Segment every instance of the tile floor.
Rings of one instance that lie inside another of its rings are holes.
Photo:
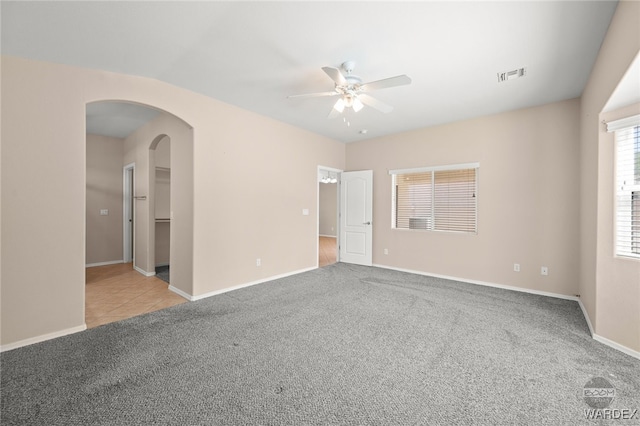
[[[335,237],[329,237],[319,236],[319,267],[327,266],[336,262],[336,253],[337,245]]]
[[[168,284],[156,277],[145,277],[133,269],[132,263],[86,268],[85,306],[85,321],[88,329],[165,308],[188,301],[168,289]]]

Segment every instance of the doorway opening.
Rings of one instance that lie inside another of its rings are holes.
[[[150,106],[128,101],[105,100],[87,103],[86,108],[86,131],[87,135],[86,172],[85,287],[84,291],[85,319],[88,328],[168,307],[187,300],[192,290],[193,190],[193,128],[178,117]],[[171,264],[171,286],[161,279],[156,272],[156,266]],[[170,134],[171,151],[163,146],[168,143]]]
[[[150,147],[150,168],[153,174],[153,188],[150,192],[151,196],[150,205],[153,209],[154,224],[150,228],[152,235],[150,239],[154,242],[154,265],[156,276],[166,282],[170,284],[170,242],[172,209],[171,204],[171,139],[166,135],[161,135],[154,139]]]
[[[339,213],[339,186],[341,170],[320,166],[318,168],[318,267],[324,267],[335,263],[339,261],[339,223],[338,217]]]

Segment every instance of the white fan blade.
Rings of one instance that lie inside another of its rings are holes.
[[[327,96],[334,96],[339,94],[339,93],[335,91],[331,91],[329,92],[323,92],[304,94],[287,96],[287,98],[311,98]]]
[[[410,84],[411,80],[408,76],[404,75],[401,75],[393,77],[362,84],[360,87],[360,90],[365,92],[398,86]]]
[[[393,107],[366,94],[361,94],[357,96],[361,101],[364,104],[371,107],[384,113],[388,113],[392,111]]]
[[[346,85],[347,83],[343,75],[340,71],[339,69],[331,67],[324,67],[322,68],[325,72],[336,84],[336,85],[341,86]]]

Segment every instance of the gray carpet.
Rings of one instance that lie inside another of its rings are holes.
[[[155,268],[156,276],[167,283],[170,283],[170,278],[169,280],[170,274],[170,268],[169,264],[164,266],[159,266]]]
[[[509,425],[524,424],[541,425],[610,424],[616,421],[586,420],[583,386],[594,377],[605,377],[617,390],[609,409],[640,409],[640,361],[592,340],[578,303],[374,268],[337,264],[321,269],[186,304],[1,354],[2,425],[333,425],[450,425],[454,424]],[[619,425],[639,424],[640,418],[619,421]]]

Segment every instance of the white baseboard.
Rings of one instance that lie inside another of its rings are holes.
[[[336,235],[331,235],[319,234],[320,237],[334,238],[338,238],[337,237]]]
[[[628,355],[637,359],[640,359],[640,352],[634,350],[601,336],[597,334],[592,334],[593,339],[608,346],[618,350]]]
[[[26,339],[16,342],[0,346],[0,352],[4,352],[41,342],[52,339],[79,332],[83,331],[87,329],[86,324],[62,330]]]
[[[147,277],[153,276],[156,275],[155,271],[151,272],[144,271],[143,269],[134,265],[134,270]]]
[[[177,289],[171,290],[191,301],[194,301],[210,297],[232,291],[251,286],[264,283],[278,279],[283,278],[290,276],[295,275],[317,269],[315,265],[314,267],[307,268],[286,273],[277,275],[254,281],[223,289],[219,290],[212,291],[201,295],[194,296],[188,295],[180,290]]]
[[[90,267],[103,266],[116,264],[120,264],[124,263],[124,260],[117,260],[113,261],[101,262],[96,263],[86,264],[85,266],[86,268]]]
[[[568,300],[577,301],[581,309],[588,326],[591,335],[593,339],[635,358],[640,359],[640,352],[639,352],[596,334],[593,328],[587,311],[579,297],[541,291],[492,283],[456,277],[427,273],[422,271],[418,271],[375,264],[373,266],[385,269],[389,269],[421,275],[457,281],[466,283],[486,286],[504,289],[545,296]]]
[[[634,350],[609,339],[596,334],[592,325],[587,311],[584,305],[580,299],[578,299],[579,306],[580,306],[586,321],[589,328],[590,333],[593,339],[599,342],[611,347],[635,358],[640,359],[640,352]]]
[[[416,274],[426,276],[462,282],[472,284],[504,289],[533,294],[575,301],[579,301],[578,297],[555,293],[547,292],[524,288],[505,285],[482,281],[437,274],[401,268],[397,268],[385,265],[374,264],[373,266],[381,268]]]

